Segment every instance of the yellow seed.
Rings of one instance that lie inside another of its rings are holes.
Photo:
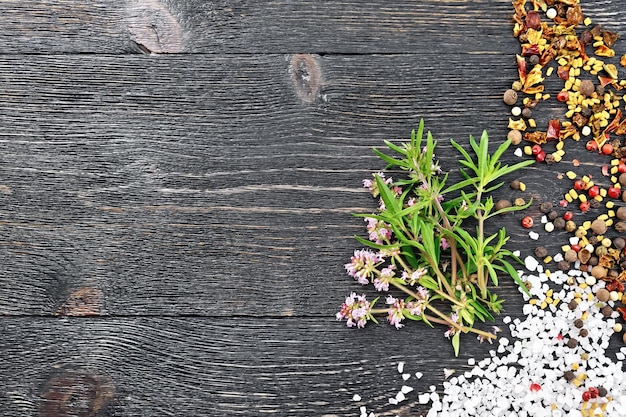
[[[617,181],[617,177],[613,176],[611,176],[611,182],[616,183]]]
[[[574,116],[575,111],[572,109],[573,110],[568,110],[565,115],[566,118],[572,118],[573,114]]]
[[[588,230],[591,226],[592,221],[585,221],[584,223],[583,221],[582,228],[583,228]]]
[[[590,71],[591,67],[591,66],[587,64],[582,67],[584,71]]]
[[[615,166],[611,168],[610,172],[611,174],[615,174],[618,173],[618,167]]]
[[[527,302],[532,305],[536,305],[538,302],[538,300],[534,298],[532,299],[531,299]]]
[[[598,215],[597,219],[605,221],[606,220],[609,218],[608,214],[603,214],[599,216]]]
[[[551,262],[552,261],[552,257],[550,256],[548,256],[544,258],[543,260],[544,264],[545,262],[546,264]]]
[[[577,387],[580,387],[582,385],[582,381],[578,380],[579,379],[574,379],[573,381],[572,379],[572,383]]]
[[[578,194],[576,190],[572,189],[569,191],[569,195],[573,198],[571,199],[576,199],[578,198]]]
[[[541,309],[545,309],[547,308],[547,304],[546,301],[543,301],[540,306]]]
[[[577,371],[579,367],[579,364],[578,363],[574,363],[573,365],[572,363],[572,369],[573,371]],[[578,378],[579,377],[575,378],[578,379]]]
[[[599,195],[595,197],[594,196],[594,200],[598,201],[599,202],[603,201],[603,197],[600,195]]]
[[[577,176],[575,172],[571,171],[567,171],[566,174],[566,175],[568,178],[568,179],[572,180],[576,178],[576,176]]]
[[[553,289],[549,289],[546,293],[546,297],[552,297],[553,293]]]
[[[584,290],[589,286],[585,283],[587,282],[583,282],[579,284],[579,288],[582,290]]]
[[[560,155],[557,153],[555,153],[554,156],[554,162],[558,163],[559,162],[562,160],[562,155]]]
[[[559,298],[555,298],[553,301],[552,305],[555,306],[557,306],[560,302],[561,300]]]
[[[600,196],[605,197],[606,197],[607,193],[607,190],[603,188],[601,189],[600,190]]]
[[[526,186],[525,183],[521,182],[519,184],[519,190],[523,192],[526,190]]]
[[[606,206],[607,209],[612,209],[614,206],[614,202],[612,201],[608,201],[610,202],[607,202],[605,206]]]
[[[587,300],[589,301],[593,301],[594,299],[594,295],[592,293],[588,293],[587,296]]]
[[[587,26],[591,25],[592,21],[590,17],[586,17],[583,22],[585,26]]]
[[[601,40],[599,40],[595,42],[591,45],[594,47],[598,47],[604,45],[604,42]]]
[[[581,319],[583,320],[587,320],[589,314],[588,311],[586,311],[581,315]],[[586,283],[582,283],[585,284],[585,288],[587,287]]]
[[[531,119],[533,118],[529,119],[528,120],[528,125],[532,128],[536,128],[536,123],[535,119]]]
[[[549,99],[550,98],[550,94],[547,93],[542,95],[542,100],[545,101]],[[551,69],[553,69],[553,67],[548,67]]]
[[[573,85],[573,81],[572,83],[571,79],[569,79],[565,81],[564,88],[566,90],[571,90]]]
[[[560,66],[564,66],[567,65],[568,62],[567,61],[564,57],[562,57],[557,60],[559,61],[557,61]]]
[[[619,183],[615,183],[612,185],[616,188],[621,189],[621,184]]]
[[[564,196],[566,201],[569,203],[571,203],[573,200],[570,194],[565,194],[565,196]]]
[[[584,194],[579,194],[579,200],[584,203],[585,202],[587,201],[587,196]]]
[[[613,225],[614,221],[613,219],[607,219],[609,220],[605,221],[605,223],[607,227],[611,227]]]
[[[524,150],[524,154],[528,155],[532,155],[532,147],[530,146],[525,146],[523,150]]]
[[[546,72],[546,76],[549,77],[552,75],[554,68],[555,67],[549,67],[547,71]]]
[[[526,105],[530,102],[530,98],[526,97],[523,100],[523,104]]]
[[[568,245],[563,245],[561,248],[562,252],[566,252],[572,248]]]

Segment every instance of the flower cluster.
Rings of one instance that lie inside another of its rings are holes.
[[[451,142],[464,158],[460,163],[465,169],[474,171],[474,178],[465,171],[465,179],[449,187],[434,154],[435,143],[429,132],[423,146],[423,121],[418,131],[413,133],[410,143],[398,146],[386,141],[388,147],[401,155],[399,159],[374,150],[391,167],[397,167],[406,172],[408,178],[396,181],[382,172],[373,173],[371,178],[363,180],[363,185],[379,203],[377,213],[356,215],[364,218],[368,238],[355,237],[367,249],[357,249],[345,267],[347,273],[362,285],[372,284],[376,291],[385,293],[385,308],[374,308],[375,302],[369,303],[364,295],[350,294],[340,308],[337,319],[346,321],[349,327],[362,327],[377,315],[385,315],[389,323],[398,329],[404,327],[406,319],[446,325],[447,329],[443,335],[450,339],[457,355],[459,346],[459,335],[470,331],[476,333],[481,339],[490,341],[495,337],[494,333],[476,329],[474,325],[475,320],[493,320],[491,313],[500,311],[501,301],[486,288],[489,278],[497,285],[496,271],[507,272],[520,283],[514,269],[503,258],[512,254],[502,247],[508,238],[503,230],[492,236],[484,236],[484,221],[495,214],[521,209],[517,207],[494,210],[492,200],[484,197],[485,191],[497,188],[492,182],[528,164],[524,162],[508,167],[487,153],[488,146],[486,133],[478,144],[470,136],[470,144],[478,157],[476,162],[458,143]],[[473,218],[478,224],[476,237],[463,229],[463,220]],[[509,143],[505,143],[493,154],[501,156]]]

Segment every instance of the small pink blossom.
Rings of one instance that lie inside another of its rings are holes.
[[[345,299],[345,302],[340,306],[340,310],[336,315],[337,320],[341,320],[346,319],[348,327],[354,327],[363,328],[370,317],[371,311],[371,305],[364,295],[358,295],[353,292]]]
[[[375,287],[378,291],[388,291],[390,282],[394,278],[395,274],[395,265],[390,265],[387,267],[382,269],[378,277],[374,279],[373,283]]]
[[[350,263],[344,265],[348,274],[354,278],[360,283],[364,285],[369,283],[369,276],[375,272],[378,264],[383,261],[383,257],[379,254],[366,249],[361,250],[355,250]]]
[[[392,177],[386,178],[383,172],[379,172],[371,174],[374,179],[363,179],[363,186],[368,189],[372,196],[377,197],[379,193],[378,187],[375,179],[377,176],[381,178],[388,185],[392,183]]]
[[[446,250],[450,248],[450,245],[446,239],[442,237],[440,241],[440,245],[443,250]]]
[[[386,303],[391,306],[388,311],[388,315],[387,318],[390,324],[396,327],[396,329],[400,329],[405,325],[400,322],[405,318],[403,311],[405,307],[404,299],[398,299],[391,296],[386,297]]]
[[[420,281],[418,280],[428,273],[426,268],[420,268],[416,270],[411,272],[410,273],[405,270],[402,272],[401,277],[406,283],[410,285],[414,285]]]
[[[458,332],[458,329],[455,327],[449,327],[449,328],[444,334],[445,338],[450,338]],[[451,313],[450,318],[454,323],[458,323],[458,315],[456,312],[452,312],[454,313]]]
[[[391,226],[388,224],[380,220],[373,218],[367,217],[364,219],[367,223],[367,230],[369,234],[369,239],[377,243],[378,244],[382,244],[386,241],[390,241],[392,238]]]

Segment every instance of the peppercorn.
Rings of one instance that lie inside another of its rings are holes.
[[[535,248],[534,253],[536,257],[541,258],[545,258],[548,254],[548,249],[543,246],[539,246]]]
[[[513,145],[517,145],[521,143],[522,139],[522,133],[518,130],[514,129],[508,132],[507,138],[511,141],[512,146]]]
[[[560,216],[559,215],[555,210],[552,210],[548,212],[547,215],[548,220],[553,221]]]
[[[570,338],[567,343],[567,346],[572,349],[578,346],[578,340],[574,338]]]
[[[550,202],[542,202],[539,206],[540,213],[541,212],[545,214],[549,213],[552,209],[552,203]]]
[[[519,190],[520,188],[520,181],[517,179],[514,180],[510,182],[510,187],[515,190]]]
[[[532,228],[532,227],[534,223],[532,217],[528,216],[527,216],[522,219],[521,223],[524,228]]]
[[[528,119],[532,117],[532,111],[530,108],[526,107],[523,110],[522,108],[522,113],[521,113],[523,118]]]
[[[574,222],[570,220],[565,223],[565,229],[567,232],[571,232],[575,231],[577,227],[575,223]],[[626,224],[625,225],[626,227]]]
[[[577,259],[577,255],[575,251],[570,249],[566,253],[565,251],[564,258],[569,262],[575,262]]]
[[[623,233],[626,232],[626,222],[619,222],[615,224],[615,230],[619,232],[619,233]]]
[[[612,307],[608,305],[605,305],[601,310],[602,315],[606,318],[610,317],[612,315],[613,311]]]
[[[593,209],[598,209],[600,206],[600,202],[597,200],[594,199],[589,202],[590,204],[590,208]]]
[[[626,331],[623,335],[623,342],[626,343]]]
[[[512,204],[510,200],[502,199],[497,202],[495,206],[496,210],[501,210],[505,208],[511,207]]]
[[[511,89],[507,89],[504,93],[503,98],[504,102],[508,105],[514,105],[517,101],[518,97],[518,93],[515,90]]]
[[[579,336],[582,337],[587,337],[588,335],[588,330],[583,328],[579,332]]]
[[[590,227],[594,234],[595,233],[601,235],[605,233],[607,230],[606,222],[600,219],[596,219],[591,223],[591,227]]]
[[[553,220],[553,222],[555,229],[560,230],[564,229],[566,222],[563,218],[557,217],[557,218]]]
[[[605,267],[600,265],[595,265],[591,270],[591,274],[594,278],[599,279],[606,277],[607,271]]]
[[[583,320],[579,318],[574,321],[574,326],[577,328],[582,328],[582,327],[584,324]]]
[[[626,173],[621,173],[618,179],[618,180],[621,185],[626,186]]]
[[[577,308],[578,304],[578,301],[574,299],[568,303],[568,308],[572,311],[573,311]]]
[[[595,86],[591,80],[583,80],[580,85],[579,87],[579,91],[582,95],[587,96],[587,97],[592,95],[595,90]]]
[[[619,207],[616,212],[616,216],[621,220],[626,220],[626,207],[622,206],[623,207]]]
[[[592,256],[587,263],[588,265],[592,267],[598,265],[599,261],[598,257],[596,256]]]
[[[563,271],[569,271],[570,269],[570,264],[569,262],[565,260],[561,260],[557,265],[560,270]]]
[[[608,393],[607,389],[601,386],[602,387],[598,387],[598,396],[601,397],[606,397]]]
[[[618,237],[613,240],[613,246],[616,248],[621,250],[622,249],[626,246],[626,241],[625,239],[621,237]]]
[[[528,62],[530,66],[534,66],[538,64],[540,59],[541,58],[537,55],[531,55],[529,58]]]
[[[514,201],[514,205],[518,207],[524,206],[526,203],[524,199],[522,198],[516,198]]]
[[[603,288],[601,288],[596,291],[596,296],[598,300],[602,302],[606,302],[608,301],[610,297],[610,293],[607,289]]]
[[[598,85],[595,90],[599,97],[600,96],[604,96],[605,90],[605,89],[602,85]]]

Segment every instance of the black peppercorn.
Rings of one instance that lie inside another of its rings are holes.
[[[598,389],[598,396],[602,397],[606,397],[608,393],[607,389],[601,386],[601,387],[596,388]]]
[[[582,327],[584,324],[583,320],[579,318],[580,319],[576,319],[574,322],[575,327],[579,328],[583,328]]]
[[[579,303],[575,300],[571,300],[568,304],[568,308],[573,311],[574,310],[577,308],[578,304]]]
[[[587,337],[588,335],[588,330],[583,328],[583,329],[580,330],[579,335],[581,337]]]
[[[573,371],[569,370],[565,372],[564,373],[563,375],[565,379],[568,382],[572,381],[575,377],[575,375]]]
[[[577,339],[573,338],[570,338],[567,343],[567,346],[570,348],[574,348],[578,346],[578,343]]]
[[[613,312],[612,306],[606,305],[601,309],[602,315],[606,318],[610,317]]]
[[[564,229],[566,222],[562,217],[558,217],[553,220],[553,223],[556,230],[560,230]]]
[[[541,212],[545,214],[549,213],[552,209],[553,206],[551,202],[544,202],[540,204],[539,208]]]
[[[534,253],[536,257],[540,258],[544,258],[548,255],[548,251],[545,247],[541,246],[537,246],[539,247],[536,247]]]

